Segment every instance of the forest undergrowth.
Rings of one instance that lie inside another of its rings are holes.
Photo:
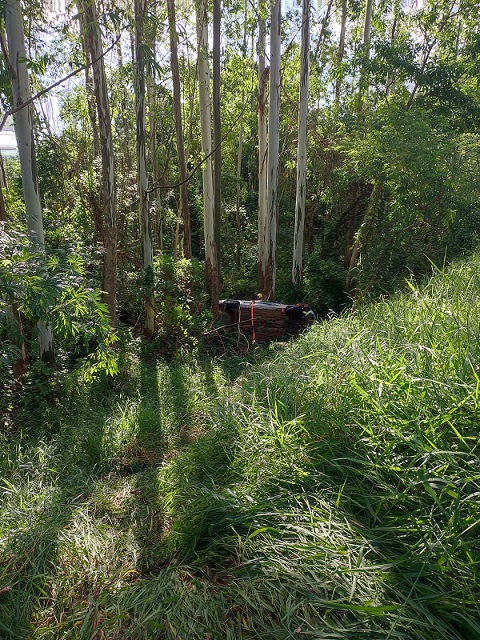
[[[480,256],[476,256],[435,275],[423,286],[411,281],[409,292],[319,324],[296,341],[252,349],[248,356],[180,357],[167,364],[142,357],[138,341],[124,345],[117,377],[85,383],[77,380],[49,395],[27,394],[12,428],[0,434],[0,638],[119,640],[176,639],[296,639],[471,640],[480,638],[480,519],[479,404],[480,382]]]

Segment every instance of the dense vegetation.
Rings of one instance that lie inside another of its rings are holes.
[[[58,13],[62,0],[0,0],[0,131],[13,117],[19,157],[0,160],[0,638],[74,638],[91,640],[348,638],[352,640],[471,640],[480,638],[478,509],[480,490],[478,443],[480,372],[479,144],[480,100],[478,68],[480,7],[477,0],[372,1],[330,0],[325,3],[267,1],[77,0]],[[296,341],[259,346],[239,332],[224,333],[218,313],[219,297],[252,298],[261,293],[265,299],[311,303],[320,321]]]
[[[428,272],[431,260],[437,265],[476,245],[479,227],[478,158],[479,95],[478,84],[478,3],[470,0],[409,3],[378,2],[373,8],[367,36],[368,3],[335,0],[311,8],[304,267],[301,282],[292,283],[293,228],[296,208],[297,125],[300,58],[300,8],[295,2],[283,7],[281,38],[280,144],[278,151],[276,296],[286,302],[308,301],[322,315],[375,295],[392,292],[411,273]],[[75,76],[34,101],[33,119],[47,257],[79,264],[90,289],[107,291],[103,301],[109,305],[110,288],[115,289],[116,303],[108,307],[111,316],[141,331],[147,300],[154,300],[154,332],[161,336],[192,334],[192,324],[202,334],[213,303],[205,294],[205,199],[201,171],[206,162],[201,142],[194,8],[204,4],[211,19],[209,3],[179,3],[171,26],[162,2],[102,3],[93,19],[86,11],[96,4],[81,1],[56,19],[46,20],[40,0],[24,5],[25,58],[33,94],[77,70]],[[263,289],[258,280],[259,154],[259,18],[263,16],[269,31],[268,5],[224,0],[221,27],[221,164],[213,172],[221,175],[220,240],[218,245],[221,297],[250,297]],[[26,244],[27,218],[17,163],[10,160],[1,176],[0,220],[17,245]],[[100,124],[96,109],[98,81],[87,40],[92,31],[103,45],[107,96],[112,128],[111,149],[102,149]],[[42,314],[55,325],[55,306],[24,304],[20,269],[1,303],[15,303],[34,325]],[[147,223],[153,244],[147,252],[139,223],[139,135],[144,141],[148,182]],[[115,171],[115,242],[107,243],[103,155],[109,155]],[[176,131],[180,124],[184,137],[191,244],[184,243],[187,222],[182,209]],[[3,109],[17,117],[6,58],[1,60],[0,93]],[[180,112],[176,112],[171,35],[177,47]],[[106,255],[116,262],[116,280],[105,281]],[[33,339],[30,357],[36,359],[36,335],[27,324],[24,344]],[[71,351],[58,327],[54,333],[56,349]],[[12,277],[10,262],[1,262],[0,282]],[[141,98],[146,103],[141,132],[136,115]],[[65,271],[49,263],[53,279],[62,280]],[[3,0],[2,8],[17,4],[17,0]],[[50,289],[39,296],[52,300]]]
[[[36,387],[35,376],[1,442],[0,630],[5,638],[227,638],[476,639],[480,636],[478,503],[480,472],[478,450],[479,388],[480,259],[477,254],[420,286],[411,279],[408,292],[364,308],[356,314],[318,324],[301,339],[236,357],[174,359],[170,364],[150,359],[139,342],[127,341],[119,347],[119,371],[113,381],[105,376],[87,384],[71,377],[64,390],[55,376]]]

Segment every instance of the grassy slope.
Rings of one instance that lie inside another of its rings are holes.
[[[198,364],[181,360],[171,365],[143,366],[130,354],[116,383],[76,388],[55,406],[29,407],[22,437],[17,432],[1,441],[0,596],[0,638],[203,639],[256,638],[479,639],[480,465],[478,455],[480,368],[480,257],[435,276],[427,286],[368,308],[353,317],[326,322],[290,345],[270,348],[257,365],[244,365],[238,378],[229,361]]]

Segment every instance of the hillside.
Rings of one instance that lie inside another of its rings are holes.
[[[1,435],[0,590],[0,636],[5,638],[174,639],[389,639],[464,640],[480,638],[479,535],[480,462],[478,457],[480,370],[480,256],[474,257],[438,274],[422,287],[410,282],[410,292],[360,310],[354,317],[334,318],[316,326],[303,338],[250,354],[245,360],[180,358],[170,364],[140,360],[138,343],[126,344],[117,379],[83,383],[77,380],[54,401],[33,389],[19,418],[22,430]]]

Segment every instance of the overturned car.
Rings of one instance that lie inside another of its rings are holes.
[[[315,318],[314,314],[308,304],[302,304],[290,305],[260,300],[241,300],[227,299],[219,301],[219,307],[226,319],[225,328],[230,331],[238,331],[252,338],[254,342],[267,342],[273,339],[299,334],[312,323]]]

